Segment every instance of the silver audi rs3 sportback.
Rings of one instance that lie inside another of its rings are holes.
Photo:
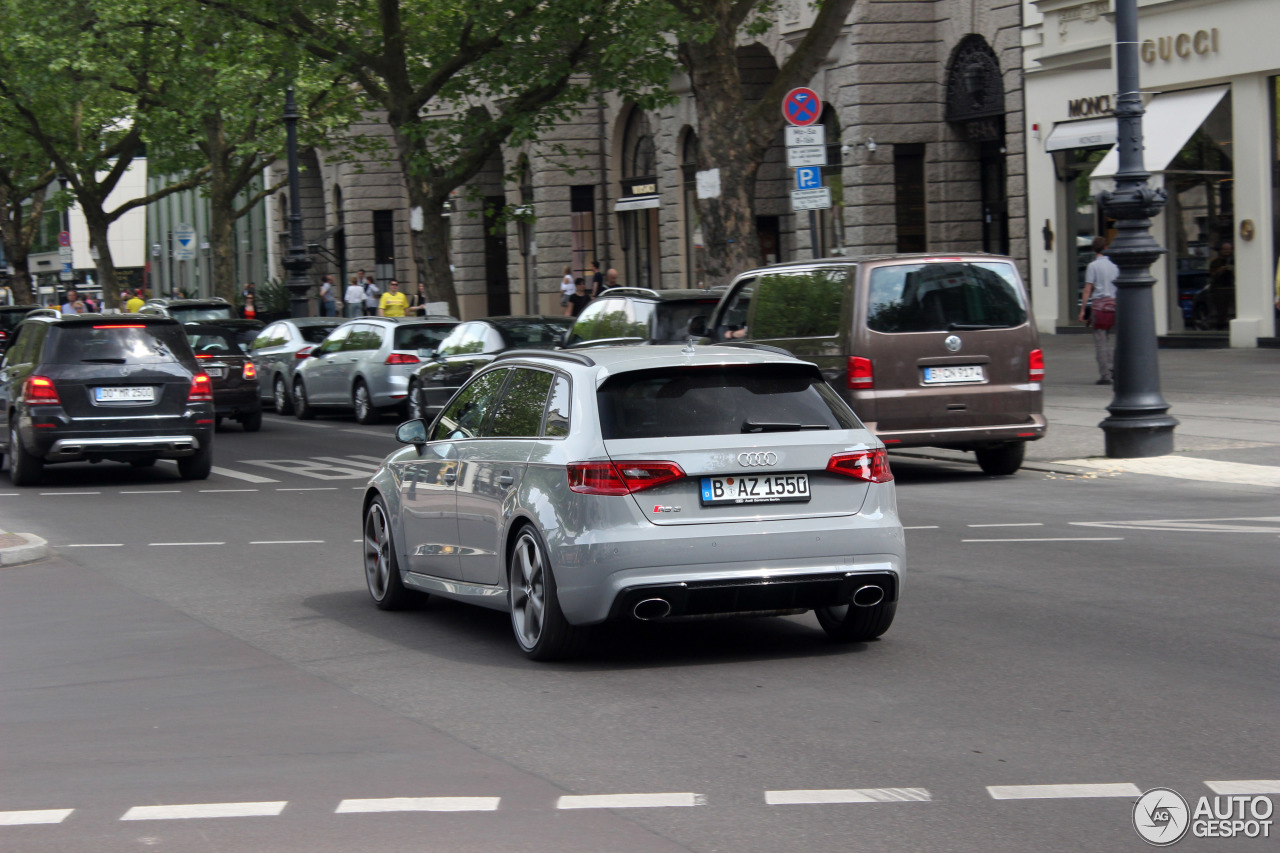
[[[533,660],[557,659],[581,652],[592,626],[610,620],[670,620],[733,615],[792,615],[813,609],[823,630],[840,641],[866,641],[884,634],[895,616],[904,570],[904,538],[884,447],[825,382],[816,367],[779,350],[749,345],[615,347],[578,351],[511,350],[474,375],[431,422],[408,420],[396,432],[405,447],[387,457],[371,480],[362,504],[364,566],[369,593],[380,609],[400,609],[427,593],[509,612],[519,648]]]

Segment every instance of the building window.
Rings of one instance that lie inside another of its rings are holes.
[[[690,131],[686,134],[682,154],[682,166],[684,218],[685,266],[688,287],[699,288],[705,283],[706,254],[701,226],[696,187],[698,162],[698,142],[696,134]]]
[[[927,227],[925,197],[925,145],[918,143],[894,145],[894,169],[897,247],[898,252],[922,252],[927,250]]]
[[[394,211],[388,210],[373,211],[373,225],[375,278],[380,288],[385,292],[387,282],[396,277],[395,264],[395,248]]]
[[[659,288],[659,228],[657,200],[656,152],[647,117],[641,109],[633,109],[626,123],[623,138],[624,203],[636,205],[622,210],[620,217],[622,248],[625,258],[625,272],[622,284],[635,287]],[[652,198],[640,199],[642,189],[652,189]]]
[[[571,213],[571,262],[574,277],[590,278],[589,264],[596,256],[595,225],[595,185],[573,185],[571,189],[570,209]]]

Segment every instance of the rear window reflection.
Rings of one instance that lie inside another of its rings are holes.
[[[873,331],[890,333],[947,331],[1014,327],[1026,323],[1027,315],[1012,266],[1006,263],[951,263],[899,264],[872,269],[869,283],[867,325]]]

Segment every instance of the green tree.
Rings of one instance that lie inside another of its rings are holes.
[[[47,190],[55,177],[55,172],[43,150],[17,128],[16,116],[7,113],[0,103],[0,242],[4,245],[6,257],[15,270],[12,287],[15,300],[20,303],[30,303],[35,299],[28,259],[32,245],[44,214]]]
[[[734,274],[762,263],[756,230],[755,203],[758,172],[768,150],[785,124],[781,102],[790,89],[808,84],[836,41],[856,0],[812,0],[817,10],[813,23],[778,71],[777,76],[759,100],[749,101],[744,95],[735,52],[740,41],[768,30],[780,4],[774,0],[667,0],[682,19],[683,36],[679,39],[678,56],[688,74],[698,108],[698,170],[719,169],[721,195],[699,201],[699,213],[707,254],[707,285],[727,284]]]
[[[453,191],[475,177],[502,145],[532,141],[602,89],[651,104],[668,81],[672,65],[671,46],[663,34],[677,24],[666,5],[648,0],[500,0],[466,4],[424,0],[351,0],[337,5],[329,0],[198,0],[212,8],[248,20],[298,42],[315,57],[348,72],[372,105],[381,110],[392,131],[396,156],[407,185],[411,205],[423,210],[423,230],[415,234],[414,257],[432,301],[445,301],[456,314],[458,304],[449,261],[448,231],[442,214]]]

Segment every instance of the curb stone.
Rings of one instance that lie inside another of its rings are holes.
[[[28,563],[42,559],[49,555],[50,549],[47,541],[41,537],[28,533],[0,533],[0,566],[13,566]]]

